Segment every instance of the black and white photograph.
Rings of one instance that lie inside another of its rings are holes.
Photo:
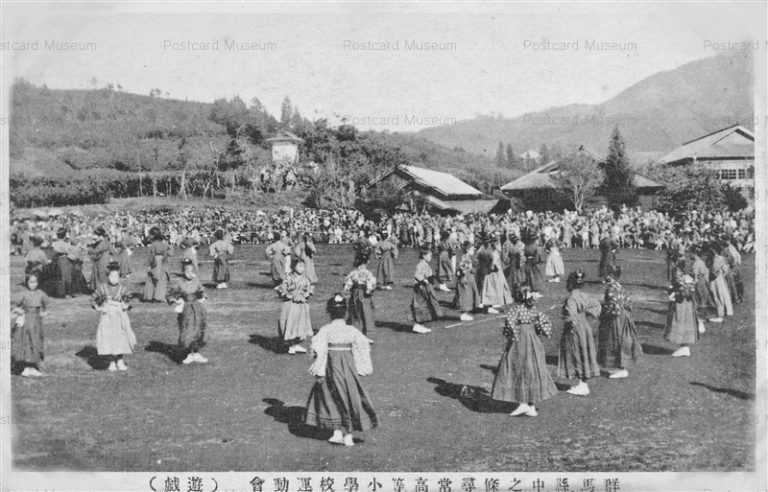
[[[0,269],[4,311],[0,322],[0,491],[303,492],[499,492],[766,491],[767,382],[765,269],[767,4],[763,1],[685,2],[13,2],[0,2]]]

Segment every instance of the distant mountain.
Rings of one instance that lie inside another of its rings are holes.
[[[753,125],[753,64],[751,51],[726,53],[688,63],[673,70],[658,73],[637,83],[606,102],[596,105],[574,104],[526,114],[515,118],[482,117],[418,131],[416,135],[450,148],[459,147],[469,152],[493,158],[499,142],[509,143],[519,155],[529,149],[538,149],[541,144],[556,144],[566,150],[583,145],[601,154],[606,151],[611,131],[617,125],[625,139],[633,162],[640,163],[668,151],[686,141],[734,123],[739,123],[751,129]]]

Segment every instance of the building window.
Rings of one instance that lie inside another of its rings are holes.
[[[720,178],[724,180],[728,180],[737,179],[737,170],[735,169],[724,169],[720,170]]]
[[[738,179],[745,179],[746,177],[746,170],[744,169],[738,169]]]

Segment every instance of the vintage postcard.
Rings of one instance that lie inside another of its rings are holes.
[[[763,1],[598,2],[7,2],[0,3],[0,271],[0,491],[307,492],[503,492],[766,491],[766,264],[766,76],[768,4]]]

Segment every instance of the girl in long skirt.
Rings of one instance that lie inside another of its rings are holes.
[[[524,268],[525,280],[524,285],[528,286],[531,292],[534,297],[540,297],[539,292],[542,278],[539,266],[542,262],[540,251],[536,237],[529,237],[524,247],[524,260],[525,258]]]
[[[702,335],[705,331],[704,319],[707,318],[706,313],[714,306],[711,296],[709,286],[709,270],[704,262],[695,250],[692,247],[688,252],[686,265],[690,265],[690,274],[694,280],[694,302],[696,307],[698,330]]]
[[[728,268],[726,275],[726,279],[733,304],[739,304],[743,302],[743,282],[741,277],[740,268],[742,261],[741,255],[729,239],[724,239],[721,248],[721,255],[725,258]]]
[[[631,316],[631,300],[618,280],[621,272],[618,266],[606,277],[605,295],[603,300],[598,331],[597,363],[610,372],[609,378],[613,379],[626,378],[629,374],[627,368],[630,361],[635,362],[642,353],[635,324]]]
[[[438,265],[437,269],[438,273],[439,290],[446,292],[450,290],[447,285],[447,284],[452,282],[454,275],[452,259],[456,252],[455,252],[453,244],[449,239],[449,235],[447,232],[443,232],[439,248]]]
[[[273,282],[276,286],[281,284],[290,270],[290,248],[282,238],[280,233],[274,233],[275,241],[265,249],[266,256],[271,262],[270,271]]]
[[[14,304],[11,334],[11,356],[13,364],[21,370],[20,375],[26,377],[39,377],[43,375],[40,371],[39,365],[44,358],[44,339],[42,323],[43,318],[47,316],[47,310],[49,303],[48,297],[39,287],[38,273],[30,273],[25,281],[27,289]]]
[[[502,248],[497,240],[492,243],[492,262],[491,271],[485,276],[482,292],[482,304],[487,307],[487,312],[491,314],[498,314],[498,309],[505,305],[513,303],[513,301],[509,287],[504,276],[500,253]]]
[[[170,252],[170,248],[158,227],[152,227],[148,233],[152,241],[148,249],[149,258],[147,278],[144,285],[143,297],[142,298],[143,302],[163,302],[166,300],[169,277],[167,263]]]
[[[667,341],[679,345],[678,349],[673,352],[672,357],[690,357],[690,346],[698,341],[700,335],[697,324],[695,297],[695,286],[694,279],[685,273],[681,265],[673,270],[673,282],[669,289],[669,309],[667,317],[664,337]]]
[[[712,245],[710,253],[711,262],[710,271],[710,289],[717,313],[716,317],[708,319],[712,323],[722,323],[724,316],[733,316],[733,305],[729,289],[727,284],[726,277],[728,270],[728,266],[725,258],[718,253],[716,245]]]
[[[177,313],[177,322],[179,331],[178,346],[186,355],[181,364],[202,363],[207,363],[208,359],[199,352],[206,345],[205,334],[207,327],[207,312],[204,305],[206,299],[204,288],[194,271],[194,267],[190,259],[182,259],[183,274],[175,281],[168,294],[168,302],[176,305],[174,309]]]
[[[599,243],[599,247],[601,255],[599,266],[599,274],[600,278],[604,278],[607,274],[616,264],[616,252],[619,244],[610,236],[605,236]]]
[[[52,249],[55,255],[55,262],[57,266],[58,273],[57,277],[59,282],[56,294],[60,297],[70,298],[75,292],[73,281],[73,265],[70,256],[72,247],[67,239],[68,231],[64,228],[57,230],[57,240],[52,243]]]
[[[190,237],[186,237],[180,242],[179,246],[182,251],[182,259],[189,259],[193,267],[194,274],[197,276],[199,275],[199,263],[197,249],[198,244],[197,241]]]
[[[510,235],[509,242],[510,246],[508,250],[508,259],[509,267],[507,275],[507,281],[511,291],[513,298],[518,298],[521,289],[525,282],[525,273],[524,268],[525,262],[524,245],[514,233]]]
[[[590,391],[587,382],[591,377],[599,376],[599,367],[597,362],[595,341],[592,327],[585,316],[599,317],[601,310],[601,306],[599,302],[583,293],[581,289],[584,283],[584,273],[579,269],[569,275],[566,288],[570,293],[563,307],[563,316],[565,325],[560,344],[560,353],[558,365],[558,376],[570,379],[579,379],[579,383],[567,390],[568,393],[580,396],[588,396]]]
[[[93,231],[97,238],[96,242],[91,247],[88,253],[92,263],[92,267],[90,285],[92,290],[95,290],[99,285],[107,282],[107,266],[112,260],[112,249],[109,243],[106,231],[102,226],[99,226]]]
[[[33,273],[37,274],[39,283],[43,280],[42,275],[44,270],[51,261],[41,247],[43,242],[43,239],[37,236],[31,236],[30,239],[31,247],[25,256],[25,276]]]
[[[394,262],[398,256],[398,249],[394,242],[390,241],[389,235],[386,231],[382,233],[383,239],[376,245],[376,257],[378,258],[377,273],[377,284],[381,289],[388,290],[392,290],[392,286],[394,282]]]
[[[564,275],[564,266],[562,257],[560,253],[558,244],[557,243],[557,239],[550,239],[547,243],[547,257],[545,265],[545,274],[549,282],[559,283],[561,275]]]
[[[475,273],[474,256],[475,250],[473,245],[469,242],[465,242],[463,248],[463,253],[457,269],[456,292],[454,302],[455,307],[460,311],[460,321],[471,321],[474,319],[471,314],[474,310],[482,307],[481,298],[475,280],[474,271]]]
[[[313,294],[314,288],[305,274],[304,263],[300,260],[295,260],[292,272],[275,289],[283,301],[278,327],[279,335],[283,341],[289,344],[288,353],[292,355],[298,353],[306,353],[306,349],[301,345],[302,341],[311,336],[313,332],[311,324],[310,314],[309,297]]]
[[[308,370],[316,379],[306,405],[305,424],[333,431],[329,443],[354,446],[353,431],[361,432],[376,427],[379,422],[370,398],[360,382],[360,376],[372,375],[373,369],[370,356],[370,341],[354,327],[345,323],[346,305],[343,294],[336,294],[327,302],[327,309],[331,322],[323,326],[313,338],[311,348],[316,358]]]
[[[557,394],[557,389],[546,365],[544,346],[538,337],[542,336],[550,338],[552,329],[549,318],[534,308],[534,299],[527,287],[523,287],[520,292],[519,303],[506,316],[504,331],[507,344],[498,366],[491,393],[492,399],[519,403],[518,407],[510,414],[514,416],[523,415],[534,417],[538,415],[535,404]]]
[[[108,266],[108,278],[107,283],[99,285],[93,294],[93,308],[100,313],[96,336],[97,355],[109,358],[110,362],[108,368],[109,372],[120,371],[125,371],[129,368],[125,365],[124,356],[132,353],[136,343],[136,338],[131,326],[127,313],[130,308],[128,291],[120,282],[120,265],[118,261],[113,261]]]
[[[376,279],[366,266],[369,259],[369,251],[359,251],[356,256],[355,261],[355,269],[345,278],[344,287],[344,292],[350,294],[349,303],[349,311],[348,322],[357,328],[361,330],[363,334],[368,335],[375,325],[374,314],[373,293],[376,286]]]
[[[121,239],[116,243],[117,255],[117,260],[120,265],[120,278],[126,278],[133,272],[130,264],[130,258],[132,255],[131,247],[133,246],[130,236],[124,231],[122,234]]]
[[[213,281],[216,285],[216,289],[226,289],[230,280],[230,276],[229,261],[234,251],[233,245],[224,238],[224,231],[219,229],[215,233],[216,241],[210,245],[210,255],[214,258],[213,271]]]
[[[425,327],[422,323],[437,320],[442,316],[442,310],[435,295],[432,285],[433,272],[430,266],[432,258],[432,253],[427,249],[422,249],[420,253],[420,259],[416,267],[414,275],[414,288],[411,303],[411,310],[414,323],[412,331],[419,334],[431,333],[431,329]]]
[[[315,267],[314,257],[316,256],[317,250],[310,234],[305,232],[301,241],[298,241],[294,249],[294,256],[304,262],[305,266],[305,273],[311,284],[315,285],[318,281],[318,278]]]

